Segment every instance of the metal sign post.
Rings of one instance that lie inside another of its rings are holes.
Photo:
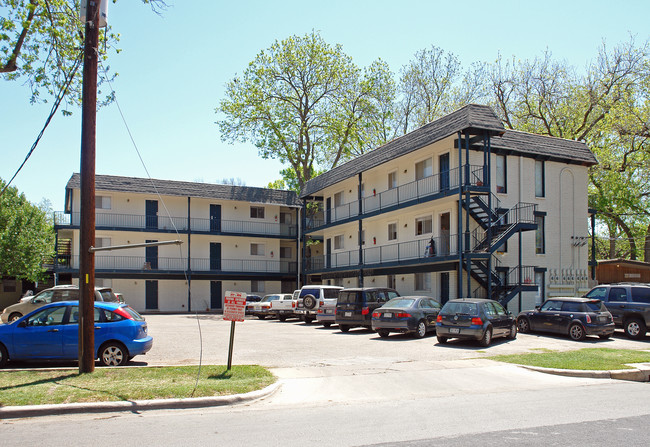
[[[223,319],[226,321],[231,321],[231,326],[229,346],[227,368],[227,370],[230,370],[232,365],[232,357],[234,342],[235,325],[236,321],[244,321],[245,308],[246,302],[246,293],[242,292],[237,292],[227,291],[224,298],[224,310]]]

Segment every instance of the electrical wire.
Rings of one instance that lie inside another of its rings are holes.
[[[58,109],[62,101],[66,95],[69,87],[83,59],[83,52],[81,51],[78,55],[74,65],[70,73],[55,99],[55,101],[48,117],[44,125],[30,149],[27,155],[22,163],[15,173],[0,192],[0,198],[25,165],[33,153]]]
[[[151,184],[158,198],[163,205],[166,214],[176,234],[180,239],[180,234],[171,215],[167,206],[150,174],[145,162],[142,156],[118,101],[116,92],[112,85],[106,69],[100,59],[99,63],[104,74],[107,82],[111,91],[111,94],[133,146],[137,154]],[[200,345],[200,349],[199,362],[195,385],[190,395],[192,398],[197,389],[202,367],[203,347],[202,332],[198,312],[195,313],[199,333]],[[186,268],[183,272],[188,289],[188,296],[190,292],[190,283],[187,274]],[[181,246],[178,247],[181,260],[184,259]]]

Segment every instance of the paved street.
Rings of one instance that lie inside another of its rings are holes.
[[[14,446],[27,438],[38,439],[41,445],[77,445],[111,443],[118,439],[121,445],[243,445],[248,446],[283,445],[476,445],[481,434],[485,434],[485,445],[618,445],[624,437],[629,446],[647,438],[647,427],[642,421],[650,415],[650,401],[646,398],[650,384],[602,379],[574,378],[549,375],[483,359],[488,355],[544,349],[574,349],[591,345],[650,350],[650,342],[632,342],[618,335],[607,342],[594,338],[582,344],[562,338],[520,334],[516,341],[497,341],[487,349],[465,341],[440,346],[433,335],[420,340],[398,335],[384,339],[360,329],[344,334],[337,330],[296,322],[261,321],[252,319],[236,324],[234,364],[258,363],[270,367],[281,380],[281,389],[263,400],[227,407],[181,410],[164,410],[127,413],[64,415],[1,421],[2,442]],[[196,317],[181,315],[147,315],[151,333],[155,338],[154,350],[134,363],[154,365],[198,363],[200,346]],[[205,363],[226,363],[230,325],[218,316],[199,316]],[[64,439],[51,433],[66,433]]]

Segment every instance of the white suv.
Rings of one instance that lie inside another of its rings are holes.
[[[321,302],[333,300],[335,304],[338,297],[338,292],[344,287],[325,285],[307,285],[294,292],[294,299],[297,299],[297,309],[296,313],[308,324],[309,324],[316,319],[319,306]]]

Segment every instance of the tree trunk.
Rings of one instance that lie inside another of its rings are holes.
[[[646,262],[650,262],[650,223],[647,228],[646,232],[644,244],[644,261]]]

